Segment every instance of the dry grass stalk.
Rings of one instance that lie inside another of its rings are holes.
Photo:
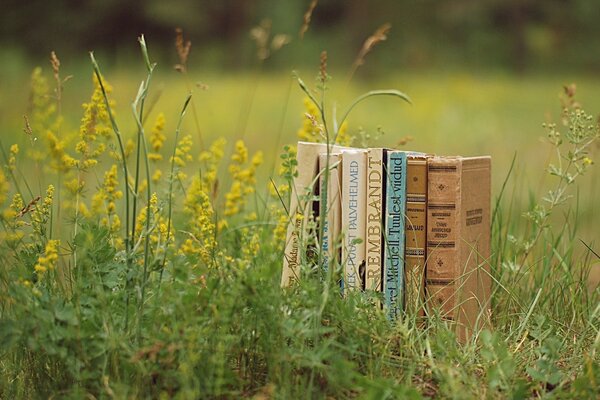
[[[176,49],[179,59],[179,63],[174,66],[175,69],[180,72],[186,72],[187,68],[187,63],[189,55],[191,48],[191,41],[189,40],[185,41],[183,34],[183,30],[180,28],[176,28],[176,38],[175,45]]]
[[[29,202],[26,206],[21,209],[19,213],[15,216],[15,218],[19,218],[30,212],[36,204],[40,201],[41,197],[37,196]]]
[[[358,68],[365,63],[365,58],[370,51],[379,43],[386,40],[391,27],[391,23],[386,23],[381,26],[370,36],[366,39],[353,64],[351,70],[349,74],[348,81],[350,81]]]
[[[23,129],[24,133],[31,139],[33,135],[33,131],[32,129],[28,118],[27,115],[25,115],[23,116],[24,120],[24,125],[25,125]]]
[[[323,85],[327,80],[327,51],[323,50],[320,55],[320,70],[319,68],[320,79]]]
[[[303,39],[304,35],[307,31],[312,17],[312,14],[317,5],[318,1],[319,0],[312,0],[308,8],[303,17],[303,24],[300,29],[299,34],[300,39]]]
[[[60,69],[60,61],[54,51],[51,51],[50,56],[50,61],[51,63],[54,76],[57,81],[60,81],[59,73]]]
[[[268,58],[270,54],[268,45],[271,32],[271,28],[272,24],[271,20],[267,19],[263,19],[260,24],[254,27],[250,31],[250,35],[253,41],[255,42],[257,50],[257,57],[260,61],[264,61]]]

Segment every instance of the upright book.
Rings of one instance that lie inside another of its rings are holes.
[[[428,305],[438,308],[444,318],[455,322],[457,334],[460,341],[465,342],[475,330],[488,324],[490,313],[490,296],[491,282],[489,266],[490,243],[491,157],[433,157],[428,160],[427,256],[426,288],[428,299]]]
[[[319,153],[327,153],[327,145],[318,143],[298,142],[296,158],[297,162],[297,174],[292,183],[289,213],[289,218],[283,263],[281,286],[288,286],[300,278],[300,270],[303,248],[303,243],[306,239],[308,222],[313,214],[314,193],[317,173]],[[329,152],[340,151],[341,147],[331,146]]]
[[[326,271],[330,264],[337,265],[340,261],[340,251],[341,247],[340,243],[341,223],[341,167],[342,158],[341,153],[330,153],[328,158],[327,153],[320,153],[319,158],[320,200],[322,204],[326,204],[326,208],[321,208],[324,213],[320,221],[324,224],[322,232],[321,244],[324,256],[323,259],[323,266]],[[329,167],[329,173],[325,172]]]
[[[405,212],[407,155],[404,151],[388,151],[387,158],[386,178],[385,231],[384,262],[383,281],[384,305],[388,318],[392,320],[399,318],[403,309],[404,291],[404,258],[405,236]]]
[[[380,148],[370,148],[367,154],[367,184],[366,193],[367,197],[366,206],[366,230],[365,234],[366,250],[366,258],[365,289],[381,292],[382,288],[383,252],[384,236],[385,190],[385,175],[384,167],[386,160],[386,149]]]
[[[408,315],[424,316],[423,306],[424,302],[426,239],[426,225],[427,215],[426,211],[427,201],[427,155],[409,154],[407,160],[406,207],[405,236],[405,309]]]
[[[344,236],[344,242],[342,246],[342,262],[344,266],[344,271],[343,290],[360,290],[364,288],[365,255],[365,242],[366,178],[367,151],[359,149],[342,150],[342,232]]]

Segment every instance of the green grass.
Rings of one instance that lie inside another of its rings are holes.
[[[334,282],[320,281],[311,265],[303,265],[305,279],[296,287],[283,291],[279,286],[283,243],[272,243],[273,219],[264,202],[277,206],[277,200],[264,197],[272,167],[284,145],[295,141],[295,133],[302,122],[302,93],[286,74],[223,76],[190,72],[190,76],[209,84],[209,91],[195,91],[194,103],[204,143],[223,136],[231,143],[242,137],[252,152],[262,150],[266,155],[247,209],[258,208],[260,220],[247,222],[242,215],[227,218],[229,227],[217,235],[218,245],[207,260],[167,249],[167,264],[160,268],[160,245],[152,244],[155,257],[144,263],[143,243],[152,232],[142,230],[139,249],[130,252],[112,244],[116,235],[98,226],[98,218],[56,217],[56,203],[53,208],[52,229],[40,236],[23,226],[25,237],[15,245],[0,243],[0,348],[0,398],[92,397],[99,398],[373,398],[418,398],[437,395],[442,398],[594,398],[600,391],[600,324],[599,289],[591,287],[589,276],[599,269],[598,259],[581,241],[597,251],[598,176],[593,167],[567,189],[569,197],[553,208],[548,218],[524,217],[559,180],[545,171],[549,162],[555,163],[556,147],[545,142],[542,122],[561,119],[557,94],[570,77],[534,77],[399,74],[344,87],[333,79],[328,97],[339,101],[340,108],[366,89],[397,87],[412,96],[414,106],[406,106],[393,99],[371,100],[362,104],[350,118],[351,130],[361,126],[372,132],[380,125],[386,133],[378,144],[393,145],[408,134],[414,138],[407,147],[439,154],[493,155],[494,200],[499,199],[493,230],[493,329],[480,332],[468,343],[460,345],[446,323],[433,316],[423,328],[411,315],[392,326],[382,312],[372,307],[368,293],[340,297]],[[28,146],[43,146],[41,139],[32,144],[22,132],[22,115],[28,112],[24,76],[18,76],[0,92],[1,141],[6,149],[13,141],[21,144],[17,182],[43,195],[47,183],[58,184],[52,174],[40,174],[24,155]],[[173,72],[155,74],[149,96],[162,93],[148,120],[148,130],[158,110],[167,114],[167,155],[172,149],[177,121],[188,91],[182,77]],[[117,120],[125,138],[134,138],[137,130],[129,108],[145,71],[102,71],[113,86]],[[91,93],[91,68],[67,82],[63,104],[64,132],[76,130],[81,116],[80,104]],[[191,217],[182,210],[183,198],[191,192],[189,181],[175,186],[174,221],[177,247],[189,236]],[[32,272],[50,236],[62,239],[60,267],[42,276]],[[589,78],[579,81],[579,98],[587,110],[599,110],[600,81]],[[223,198],[230,180],[224,160],[220,167],[218,196],[211,219],[222,218]],[[85,175],[89,182],[81,196],[87,202],[103,180],[106,160]],[[193,114],[188,109],[181,132],[196,139],[195,156],[200,150]],[[261,249],[249,256],[240,249],[250,233],[257,233]],[[157,189],[161,216],[167,216],[167,184]],[[190,178],[207,172],[195,160],[185,168]],[[530,253],[524,256],[524,242],[541,232]],[[147,196],[142,193],[138,210],[147,206]],[[36,292],[21,282],[30,279]],[[117,213],[124,216],[122,200]],[[516,152],[515,167],[508,174]],[[3,225],[11,221],[3,214]]]

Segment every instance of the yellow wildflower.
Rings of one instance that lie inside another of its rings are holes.
[[[8,195],[9,185],[6,177],[1,168],[0,170],[0,206],[2,206],[6,200]]]
[[[194,177],[187,193],[184,203],[184,210],[186,214],[191,222],[189,226],[189,237],[182,244],[180,248],[180,253],[189,256],[197,256],[204,263],[210,264],[218,246],[215,238],[216,232],[216,228],[214,220],[214,212],[208,196],[204,190],[202,182],[199,177]]]
[[[41,204],[36,204],[31,214],[31,222],[33,233],[41,237],[45,236],[46,230],[46,225],[50,218],[52,211],[54,189],[54,185],[49,185],[47,189],[45,198]]]
[[[305,110],[302,127],[298,130],[297,135],[300,140],[311,142],[320,142],[324,141],[322,127],[319,122],[320,114],[318,109],[309,98],[304,98],[303,102],[304,104]]]
[[[166,137],[163,132],[165,124],[165,118],[163,113],[159,113],[153,128],[152,127],[150,138],[150,142],[152,149],[148,156],[151,161],[159,161],[163,158],[160,152],[164,144]]]
[[[10,148],[9,156],[8,161],[8,169],[11,171],[15,171],[16,169],[17,156],[19,152],[19,147],[17,144],[13,144]]]
[[[92,209],[95,214],[100,214],[103,206],[106,214],[106,216],[101,219],[101,225],[107,227],[112,235],[119,232],[121,225],[120,219],[116,213],[116,201],[122,198],[123,194],[121,190],[119,190],[118,173],[117,165],[113,164],[109,170],[105,172],[102,186],[94,195],[92,199]]]
[[[191,153],[193,143],[191,135],[186,135],[177,143],[175,151],[175,156],[171,158],[171,160],[179,170],[176,175],[178,179],[183,180],[187,177],[180,169],[185,167],[187,163],[193,160],[193,158],[190,153]]]
[[[102,137],[106,138],[110,136],[110,119],[99,82],[96,76],[93,76],[94,90],[90,102],[83,104],[84,112],[80,125],[79,132],[80,141],[76,145],[76,151],[81,155],[81,159],[77,163],[78,168],[85,170],[90,168],[97,164],[97,159],[105,150],[105,145],[102,143],[97,143],[98,137]],[[109,93],[113,89],[104,81],[105,90]]]
[[[224,148],[227,141],[223,138],[219,138],[210,145],[209,150],[201,152],[198,159],[203,163],[204,168],[202,174],[202,180],[205,192],[212,192],[217,180],[218,165],[224,154]]]
[[[239,140],[236,144],[234,153],[231,158],[231,163],[229,167],[229,171],[232,178],[231,186],[229,191],[225,196],[225,205],[224,216],[232,216],[240,213],[246,203],[246,196],[255,192],[256,179],[255,175],[257,167],[262,163],[263,159],[262,152],[258,152],[253,156],[251,161],[248,166],[248,151],[243,141]]]
[[[60,240],[50,240],[46,243],[44,255],[40,255],[36,264],[34,267],[35,271],[39,274],[42,274],[49,270],[54,270],[56,266],[58,259],[58,248],[60,244]]]

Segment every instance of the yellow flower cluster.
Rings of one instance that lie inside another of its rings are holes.
[[[248,164],[248,151],[243,141],[240,140],[236,142],[235,151],[231,158],[231,163],[229,167],[229,172],[232,178],[232,183],[229,191],[225,197],[225,205],[224,216],[232,216],[241,212],[246,204],[246,196],[255,192],[256,179],[255,175],[257,167],[261,165],[263,161],[263,155],[260,151],[256,152]]]
[[[118,180],[117,165],[113,164],[109,170],[105,172],[102,186],[94,195],[92,199],[92,211],[98,215],[103,213],[104,210],[105,216],[100,220],[101,225],[107,227],[112,235],[117,235],[121,227],[121,222],[116,210],[116,201],[122,198],[123,194],[121,190],[118,189],[119,184]]]
[[[14,194],[10,205],[3,213],[3,217],[6,229],[2,232],[0,232],[0,239],[11,247],[20,241],[24,236],[24,232],[19,229],[26,225],[22,218],[17,217],[24,206],[24,201],[19,193]]]
[[[58,258],[58,249],[60,244],[60,240],[49,240],[46,245],[44,255],[40,255],[36,264],[34,267],[35,271],[39,274],[44,274],[46,271],[55,269],[57,264]]]
[[[159,161],[163,159],[162,155],[160,153],[166,139],[164,132],[163,134],[165,123],[165,118],[163,113],[159,113],[156,120],[154,125],[151,131],[150,139],[150,143],[153,151],[149,153],[148,158],[152,161]]]
[[[323,143],[327,141],[324,127],[322,123],[320,113],[318,109],[308,97],[303,100],[305,111],[302,127],[297,131],[297,135],[300,140],[310,142]],[[331,137],[330,140],[335,139],[336,144],[344,146],[350,146],[352,143],[352,138],[348,133],[347,124],[345,121],[340,127],[336,138]]]
[[[198,256],[199,260],[210,265],[218,247],[216,239],[216,228],[214,220],[214,212],[209,197],[203,189],[203,183],[199,177],[194,177],[187,193],[184,203],[184,210],[186,214],[191,222],[189,228],[189,237],[182,244],[180,248],[180,253],[189,256]]]
[[[84,112],[80,125],[79,132],[80,141],[76,145],[75,149],[82,157],[78,160],[68,160],[72,166],[76,167],[82,170],[86,170],[96,165],[98,157],[105,151],[105,147],[104,143],[97,143],[98,137],[108,138],[110,135],[110,119],[108,110],[105,103],[100,85],[95,74],[93,78],[94,86],[94,90],[90,102],[83,104]],[[112,89],[104,80],[104,86],[108,94]]]
[[[58,172],[65,172],[75,165],[75,160],[69,155],[67,153],[65,149],[65,142],[57,137],[52,131],[48,130],[46,133],[46,138],[50,152],[50,155],[52,159],[50,166],[50,168]]]
[[[8,169],[12,172],[16,171],[17,156],[19,153],[19,147],[17,144],[13,144],[10,148],[9,156],[8,161]]]
[[[43,237],[46,232],[46,224],[49,220],[52,212],[53,199],[54,193],[54,185],[49,185],[47,189],[45,198],[41,204],[36,204],[31,214],[31,221],[32,229],[33,233],[39,237]]]
[[[170,159],[177,166],[178,170],[176,175],[179,180],[183,180],[187,178],[187,175],[181,171],[181,168],[184,168],[188,162],[193,161],[193,158],[191,154],[193,143],[191,135],[186,135],[177,143],[175,151],[175,156]]]
[[[218,166],[224,155],[224,148],[227,141],[223,138],[219,138],[210,145],[209,149],[201,152],[198,159],[204,166],[202,175],[203,189],[207,192],[214,192],[217,179]]]
[[[9,185],[6,177],[1,168],[0,171],[0,206],[2,206],[6,200],[8,195],[9,187]]]

